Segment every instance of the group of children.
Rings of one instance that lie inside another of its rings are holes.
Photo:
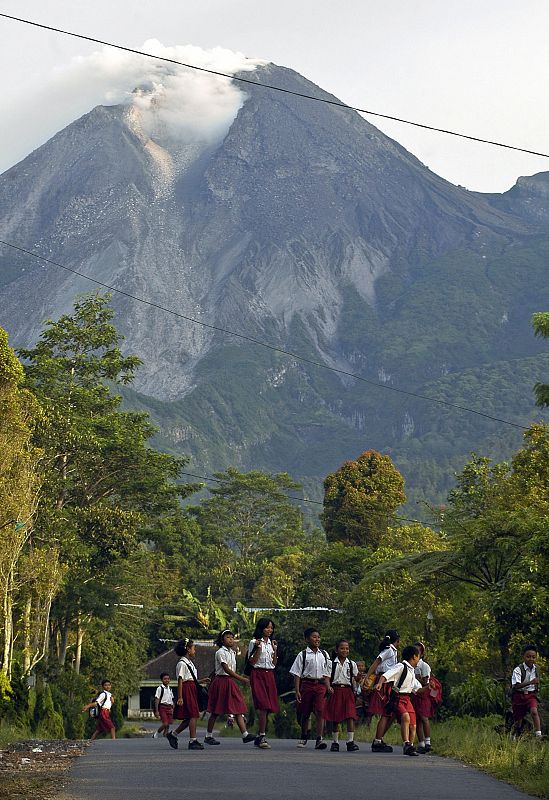
[[[320,647],[321,637],[317,628],[309,627],[304,632],[306,646],[297,655],[290,669],[294,682],[297,715],[302,731],[297,747],[305,748],[311,735],[311,716],[315,719],[316,729],[315,750],[327,749],[324,733],[326,722],[331,730],[331,752],[339,751],[340,724],[346,725],[346,751],[353,752],[360,750],[353,737],[357,719],[357,695],[361,695],[367,723],[377,714],[379,718],[371,748],[373,752],[388,753],[394,749],[382,739],[394,720],[399,721],[404,755],[415,756],[431,751],[430,722],[440,701],[440,686],[424,658],[425,646],[421,641],[403,648],[401,661],[398,657],[399,635],[395,629],[389,630],[380,645],[379,654],[366,672],[364,662],[356,662],[349,658],[350,646],[347,639],[338,639],[332,657]],[[258,622],[246,654],[244,674],[237,673],[234,633],[228,629],[221,631],[216,640],[217,647],[206,707],[193,659],[197,649],[190,638],[179,642],[174,649],[179,657],[176,670],[177,696],[171,691],[169,674],[162,672],[161,683],[155,693],[155,715],[162,722],[154,737],[164,735],[172,748],[178,749],[178,736],[187,728],[189,732],[188,749],[203,750],[205,745],[220,745],[213,733],[217,718],[221,715],[233,716],[244,743],[253,742],[259,749],[271,749],[266,737],[268,715],[280,710],[274,673],[278,661],[277,643],[273,636],[276,625],[270,618],[262,618]],[[518,723],[530,712],[537,737],[542,735],[537,705],[539,678],[535,664],[537,652],[533,645],[528,645],[523,652],[523,663],[515,668],[512,677],[512,698],[513,714]],[[100,732],[115,734],[109,715],[112,699],[110,682],[104,681],[99,696],[83,710],[95,706],[100,710],[94,739]],[[258,734],[249,733],[246,726],[247,707],[238,683],[250,685],[253,703],[258,717]],[[203,745],[197,738],[197,723],[202,709],[210,712]],[[180,722],[176,730],[169,730],[174,718]],[[414,746],[417,731],[419,745]]]

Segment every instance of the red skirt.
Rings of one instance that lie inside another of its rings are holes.
[[[234,680],[228,676],[215,676],[210,686],[208,694],[208,712],[215,715],[230,714],[236,715],[246,713],[247,708],[242,695]]]
[[[430,718],[435,715],[433,705],[429,691],[412,695],[412,703],[416,714],[420,717]]]
[[[388,685],[385,683],[380,691],[374,689],[368,696],[368,705],[366,711],[367,714],[374,715],[384,715],[385,706],[388,700]]]
[[[186,719],[198,718],[200,715],[198,704],[196,686],[193,680],[182,681],[182,695],[183,703],[182,705],[176,704],[175,709],[175,718],[179,720]]]
[[[324,718],[328,721],[339,723],[348,719],[358,720],[356,708],[355,696],[350,686],[336,686],[333,693],[329,697],[326,703]]]
[[[97,719],[96,726],[96,732],[101,733],[106,733],[111,731],[115,727],[110,717],[110,709],[101,708],[100,713]]]
[[[512,693],[512,704],[513,718],[517,722],[525,718],[529,711],[537,708],[538,702],[537,698],[533,692],[523,692],[517,691]]]
[[[174,709],[173,705],[169,704],[159,704],[158,711],[161,721],[163,725],[168,725],[172,723]]]
[[[270,669],[253,668],[250,675],[251,692],[255,709],[275,713],[279,711],[279,705],[276,684],[274,674],[274,670]]]

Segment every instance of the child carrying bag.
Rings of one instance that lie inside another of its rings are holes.
[[[387,703],[385,704],[384,715],[388,716],[392,716],[397,707],[399,698],[400,690],[407,675],[408,668],[406,664],[403,664],[403,669],[396,684],[392,686]]]

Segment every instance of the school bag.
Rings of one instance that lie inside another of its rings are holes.
[[[208,700],[208,689],[200,683],[198,682],[196,673],[194,667],[189,661],[186,661],[188,668],[196,687],[198,707],[201,712],[207,710]]]
[[[398,704],[400,690],[408,673],[408,668],[406,664],[403,664],[403,669],[396,684],[391,687],[389,697],[384,709],[384,714],[387,716],[391,716],[394,712]]]
[[[520,664],[521,684],[526,680],[526,669],[523,662]],[[534,678],[539,678],[537,669],[537,665],[533,665],[534,674]],[[534,687],[532,694],[533,693],[537,693],[539,690],[539,684]],[[522,693],[522,690],[517,690],[512,687],[511,692],[515,692]]]
[[[353,668],[351,659],[348,659],[349,663],[350,686],[354,693],[355,691],[353,684],[353,678],[357,676],[353,676]],[[332,685],[334,678],[337,665],[337,657],[332,662],[332,667],[330,679],[330,685]]]
[[[159,705],[163,704],[164,692],[167,687],[165,687],[162,683],[159,688],[161,688],[161,694],[158,703]],[[154,706],[154,700],[156,699],[156,695],[153,699],[153,708]],[[166,703],[167,706],[170,703]]]
[[[432,703],[435,709],[442,703],[442,684],[432,673],[429,679],[430,688],[429,695]]]
[[[306,654],[307,650],[305,648],[302,652],[302,661],[301,676],[299,677],[303,678],[304,673],[306,665]],[[320,652],[324,655],[325,661],[325,667],[326,667],[329,660],[329,656],[327,652],[324,650],[320,650]]]
[[[100,715],[101,710],[107,699],[107,694],[103,691],[98,695],[97,704],[95,704],[89,708],[88,712],[90,718],[97,719]],[[102,702],[100,700],[102,694],[104,694],[104,698]]]
[[[255,654],[259,646],[256,642],[255,642],[251,653],[248,656],[248,652],[246,652],[245,657],[245,661],[243,671],[244,675],[249,677],[252,674],[253,666],[250,660]]]

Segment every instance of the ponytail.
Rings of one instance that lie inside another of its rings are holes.
[[[386,649],[392,644],[398,641],[400,638],[399,634],[396,629],[388,629],[384,638],[379,645],[379,651],[381,652]]]

